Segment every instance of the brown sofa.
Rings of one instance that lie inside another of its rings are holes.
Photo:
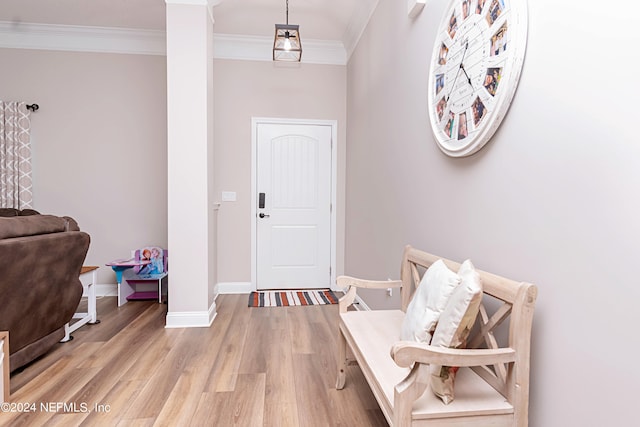
[[[80,231],[77,222],[71,218],[39,214],[35,211],[20,211],[0,208],[0,330],[9,330],[10,367],[13,372],[46,352],[64,337],[66,323],[70,321],[80,301],[83,290],[79,274],[91,241],[88,234]]]

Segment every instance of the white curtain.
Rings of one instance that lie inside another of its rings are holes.
[[[0,208],[14,208],[19,209],[32,208],[32,179],[29,111],[25,102],[6,102],[0,101]]]

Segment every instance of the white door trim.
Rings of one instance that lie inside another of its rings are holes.
[[[336,276],[336,222],[337,210],[336,206],[337,176],[337,148],[338,144],[337,135],[337,120],[283,119],[285,118],[274,118],[252,117],[251,177],[251,272],[251,286],[254,291],[257,289],[257,231],[256,227],[257,207],[256,193],[257,185],[257,125],[262,124],[301,125],[320,125],[331,126],[331,136],[332,140],[331,155],[331,200],[330,225],[331,229],[330,262],[331,274],[330,278],[332,290],[335,290]]]

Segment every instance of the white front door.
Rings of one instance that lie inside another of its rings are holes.
[[[331,153],[332,127],[328,125],[314,125],[257,123],[256,187],[256,280],[258,289],[290,289],[329,288],[331,280]]]

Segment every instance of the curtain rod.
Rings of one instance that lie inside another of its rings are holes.
[[[34,112],[38,110],[39,109],[39,105],[35,103],[26,106],[27,109],[32,111]]]

